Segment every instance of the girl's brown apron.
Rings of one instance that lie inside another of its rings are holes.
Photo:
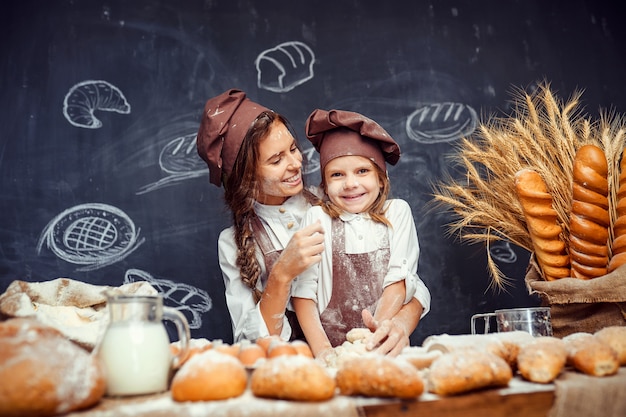
[[[383,281],[388,269],[390,255],[388,233],[384,234],[382,247],[374,251],[357,254],[345,254],[345,234],[344,223],[339,219],[332,219],[332,243],[333,281],[331,298],[328,305],[321,315],[322,325],[333,347],[343,344],[347,332],[354,328],[364,327],[361,314],[363,309],[368,309],[373,314],[383,291]]]
[[[257,242],[262,252],[268,277],[270,272],[282,251],[275,248],[273,245],[265,227],[263,226],[259,217],[255,215],[252,222],[252,229]],[[292,330],[291,340],[298,339],[305,340],[304,334],[298,321],[295,312],[286,309],[285,313]],[[262,283],[264,288],[266,283],[267,277]]]

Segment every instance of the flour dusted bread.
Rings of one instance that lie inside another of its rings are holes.
[[[552,337],[539,337],[531,342],[521,347],[517,357],[517,369],[524,379],[538,383],[549,383],[556,379],[563,370],[567,360],[567,350],[564,342],[560,339]]]
[[[258,365],[252,374],[250,384],[251,391],[255,396],[265,398],[312,402],[329,400],[334,397],[336,386],[335,380],[321,363],[305,355],[298,354],[294,355],[282,355],[270,358]]]
[[[610,326],[599,330],[594,333],[594,336],[602,342],[608,345],[616,352],[619,364],[623,366],[626,365],[626,326]]]
[[[575,156],[573,167],[573,185],[572,206],[570,214],[570,244],[569,248],[572,278],[589,279],[606,275],[609,261],[607,244],[609,236],[609,229],[608,178],[608,164],[603,150],[594,145],[585,145],[578,150]]]
[[[208,350],[196,354],[185,362],[175,375],[171,384],[171,394],[173,399],[178,402],[187,401],[202,401],[221,400],[241,396],[246,389],[248,381],[247,373],[242,363],[235,356],[215,350]]]
[[[98,403],[104,394],[106,387],[103,370],[94,356],[68,339],[57,330],[33,319],[15,318],[0,323],[0,416],[52,416],[86,408]]]
[[[344,361],[340,364],[335,377],[340,392],[344,395],[357,395],[373,397],[383,397],[409,399],[419,397],[424,390],[424,383],[417,369],[404,361],[387,356],[375,354],[371,354],[356,358],[351,358]]]
[[[453,395],[488,387],[507,386],[513,375],[511,368],[501,357],[487,351],[475,349],[476,350],[460,350],[445,354],[433,362],[428,373],[428,391],[440,395]]]
[[[591,376],[605,376],[612,375],[618,372],[619,368],[619,363],[617,354],[610,346],[591,334],[582,332],[571,334],[563,338],[568,352],[567,363],[579,371]]]
[[[553,280],[570,276],[570,258],[566,251],[566,246],[561,236],[562,228],[557,222],[557,213],[552,204],[553,200],[542,177],[534,170],[527,168],[517,172],[515,176],[515,186],[516,194],[521,205],[533,246],[533,251],[544,276],[545,280]]]

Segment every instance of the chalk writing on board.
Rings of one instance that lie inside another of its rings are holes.
[[[140,229],[136,229],[134,224],[127,214],[115,207],[99,203],[88,203],[65,210],[48,223],[41,234],[37,247],[39,255],[44,244],[57,256],[63,260],[78,265],[83,265],[78,271],[91,271],[115,263],[125,258],[142,244],[146,239],[139,239]]]
[[[162,171],[168,175],[155,182],[144,186],[135,193],[139,195],[161,188],[172,185],[184,180],[205,175],[208,170],[207,166],[197,153],[196,139],[197,141],[196,132],[185,136],[179,137],[169,142],[161,151],[159,157],[159,164]]]
[[[287,92],[313,78],[314,74],[313,70],[313,66],[315,62],[315,56],[311,48],[302,42],[294,41],[283,43],[273,48],[263,51],[254,62],[257,70],[257,87],[274,92]]]
[[[493,242],[489,244],[489,249],[491,257],[495,260],[504,263],[515,263],[517,260],[517,255],[513,250],[509,242],[503,240],[499,240]]]
[[[406,123],[406,132],[409,138],[415,141],[426,144],[430,144],[453,141],[470,134],[474,131],[477,125],[477,115],[474,109],[467,105],[460,103],[444,102],[442,103],[434,103],[425,105],[418,108],[408,116]]]
[[[131,110],[131,106],[127,101],[123,94],[118,88],[106,81],[100,80],[87,80],[74,85],[65,96],[63,108],[63,113],[67,120],[74,126],[91,129],[96,129],[101,127],[102,123],[94,114],[96,110],[115,112],[123,114],[129,114]]]
[[[301,151],[304,159],[303,172],[305,175],[310,174],[316,172],[320,170],[320,166],[319,155],[315,150],[315,148],[311,147],[307,149]]]
[[[180,282],[176,282],[169,280],[155,278],[147,272],[139,269],[130,269],[125,272],[124,284],[135,282],[145,281],[151,284],[163,297],[166,304],[171,305],[185,315],[191,329],[199,329],[202,325],[202,314],[212,310],[212,300],[207,292],[196,287]]]

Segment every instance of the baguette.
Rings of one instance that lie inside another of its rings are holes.
[[[557,214],[552,205],[552,198],[545,183],[539,173],[531,169],[527,168],[517,172],[515,176],[515,187],[517,196],[521,205],[533,246],[533,250],[539,265],[546,280],[550,281],[570,276],[570,260],[566,250],[566,246],[561,237],[562,228],[557,222]]]
[[[609,262],[607,244],[609,236],[609,226],[610,222],[608,202],[608,164],[603,150],[596,145],[584,145],[576,152],[573,168],[573,197],[570,215],[570,238],[579,240],[573,245],[570,241],[569,249],[572,277],[582,279],[590,279],[607,274]]]
[[[626,262],[626,158],[623,154],[620,164],[619,186],[617,196],[616,213],[617,217],[613,226],[613,232],[612,255],[608,267],[610,273]]]

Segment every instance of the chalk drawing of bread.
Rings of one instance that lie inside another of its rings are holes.
[[[131,106],[127,101],[122,92],[116,87],[106,81],[100,80],[87,80],[73,86],[66,95],[64,100],[63,113],[66,118],[72,125],[83,128],[96,129],[101,127],[102,123],[94,114],[95,110],[115,112],[123,114],[129,114],[131,110]]]
[[[314,77],[313,66],[315,59],[314,54],[310,47],[303,43],[295,41],[291,41],[279,45],[271,49],[266,50],[259,55],[255,62],[257,71],[258,87],[267,90],[274,92],[287,92]]]
[[[42,233],[38,243],[37,250],[39,254],[44,244],[56,255],[64,261],[85,266],[78,270],[85,271],[97,269],[116,262],[126,257],[142,244],[144,240],[138,240],[139,231],[127,214],[115,207],[106,204],[96,203],[90,203],[76,206],[62,212],[49,222]]]
[[[408,116],[406,124],[406,133],[411,139],[421,143],[430,144],[453,141],[470,134],[474,131],[477,125],[477,116],[475,110],[468,105],[460,103],[448,102],[441,103],[431,103],[418,108]]]
[[[162,295],[168,306],[173,307],[185,315],[188,321],[190,329],[199,329],[202,325],[202,316],[211,310],[213,305],[211,297],[206,291],[191,285],[182,282],[155,278],[146,271],[138,269],[128,269],[125,275],[124,284],[135,282],[145,281],[149,283]]]
[[[208,169],[205,162],[197,155],[196,133],[191,134],[179,137],[169,142],[161,151],[159,158],[159,164],[162,170],[167,173],[173,175],[180,175],[198,172],[203,173]]]

